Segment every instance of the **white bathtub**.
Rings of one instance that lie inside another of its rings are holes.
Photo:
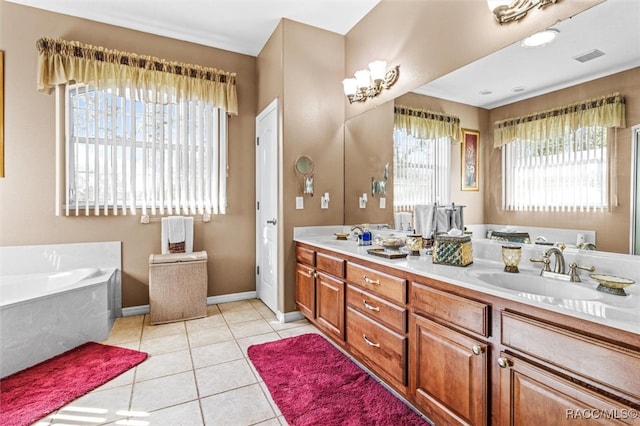
[[[0,377],[6,376],[66,351],[88,341],[99,341],[107,338],[116,317],[121,315],[120,242],[44,246],[0,247]]]

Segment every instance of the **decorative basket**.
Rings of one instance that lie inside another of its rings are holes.
[[[433,263],[450,265],[455,266],[466,266],[473,263],[473,255],[471,239],[469,236],[452,237],[450,236],[436,236],[433,248],[432,259]]]
[[[492,231],[490,239],[493,240],[505,242],[520,243],[531,244],[530,236],[528,232],[512,232]]]

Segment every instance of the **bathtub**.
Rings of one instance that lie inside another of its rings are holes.
[[[120,242],[59,245],[8,247],[0,247],[0,377],[6,376],[59,354],[89,341],[101,341],[107,338],[116,317],[121,316],[121,305]]]

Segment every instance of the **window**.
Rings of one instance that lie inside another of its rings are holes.
[[[451,143],[449,137],[444,137],[433,139],[418,139],[404,131],[396,128],[393,135],[394,143],[394,211],[412,211],[414,206],[420,204],[449,204],[451,166],[450,161]]]
[[[605,210],[608,206],[608,166],[607,144],[608,128],[601,126],[582,127],[558,137],[542,140],[528,140],[518,139],[503,146],[503,208],[507,210],[531,210],[574,211]]]
[[[174,99],[170,102],[156,103],[133,100],[129,93],[119,94],[109,89],[99,90],[91,85],[67,85],[66,94],[66,164],[67,200],[66,212],[104,214],[134,214],[139,207],[145,215],[149,209],[152,214],[183,214],[224,213],[226,203],[227,115],[224,109],[214,107],[210,102]]]

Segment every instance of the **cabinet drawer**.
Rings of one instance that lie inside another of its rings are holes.
[[[636,398],[640,395],[640,374],[631,373],[640,371],[640,353],[606,342],[598,340],[549,324],[508,312],[502,312],[502,344],[524,353],[615,389]]]
[[[315,266],[315,251],[311,249],[304,247],[296,246],[296,261],[302,263],[312,266]]]
[[[489,306],[483,303],[431,288],[419,283],[413,282],[411,292],[411,305],[414,312],[422,314],[445,321],[456,328],[469,331],[477,334],[481,336],[488,336],[489,330],[488,320],[490,312]]]
[[[316,266],[317,270],[325,272],[339,278],[344,278],[345,272],[345,260],[322,252],[316,252]]]
[[[347,341],[351,347],[368,359],[372,364],[395,381],[403,385],[407,384],[406,366],[407,362],[406,352],[407,348],[407,340],[405,336],[396,333],[382,326],[348,306],[346,315],[347,333]]]
[[[407,301],[407,291],[406,280],[359,265],[348,262],[347,265],[347,280],[351,283],[368,291],[373,294],[397,303],[404,305]]]
[[[400,307],[376,296],[366,291],[351,285],[347,285],[347,305],[367,316],[385,325],[399,333],[406,333],[407,311],[404,307]]]

